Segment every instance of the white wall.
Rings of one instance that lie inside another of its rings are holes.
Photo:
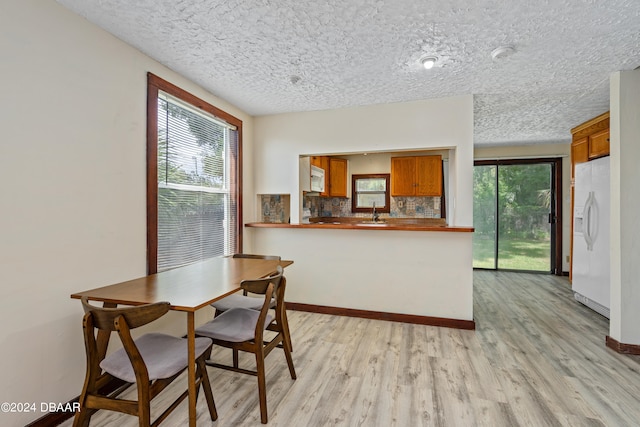
[[[621,343],[640,345],[640,256],[640,200],[638,186],[640,182],[640,170],[638,163],[640,156],[640,83],[640,70],[613,73],[610,82],[610,109],[611,189],[611,283],[610,336]]]
[[[245,229],[249,249],[261,253],[276,253],[295,262],[287,271],[289,301],[319,305],[469,320],[473,320],[472,233],[418,232],[370,230],[268,229]],[[380,166],[380,158],[376,153],[404,150],[449,149],[451,198],[447,202],[455,212],[447,218],[451,225],[472,225],[473,121],[473,96],[451,98],[323,111],[275,115],[255,118],[255,193],[291,194],[293,224],[299,220],[298,156],[302,154],[332,154],[366,152],[372,153],[372,164]]]
[[[447,201],[455,211],[449,224],[471,226],[473,221],[472,208],[473,117],[473,97],[469,96],[323,111],[283,114],[255,118],[255,192],[259,194],[291,194],[292,211],[291,222],[299,222],[300,197],[298,193],[298,156],[304,154],[332,154],[366,152],[387,152],[391,151],[451,148],[455,149],[456,155],[450,158],[452,200]]]
[[[280,228],[255,228],[256,253],[277,253],[285,259],[294,260],[294,264],[286,268],[287,286],[287,301],[315,305],[463,320],[473,320],[472,232],[442,232],[367,230]]]
[[[571,198],[570,190],[571,176],[571,163],[570,158],[571,146],[570,142],[568,143],[529,145],[502,146],[488,147],[476,147],[474,151],[474,160],[481,160],[509,159],[528,158],[537,158],[562,157],[562,211],[563,215],[562,222],[562,270],[567,273],[570,267],[568,259],[571,253],[570,243],[572,215],[570,202]],[[568,137],[571,137],[569,128],[567,131]]]
[[[0,402],[64,402],[80,394],[84,373],[85,360],[81,332],[82,312],[79,301],[69,299],[71,293],[142,276],[146,273],[146,160],[146,73],[150,71],[242,119],[245,125],[245,153],[251,152],[252,118],[230,105],[218,99],[129,46],[52,1],[32,0],[8,0],[0,3],[0,112],[3,138],[0,142],[0,170],[2,186],[0,201],[0,320],[3,326],[0,332]],[[0,414],[0,426],[22,425],[43,415],[39,413]],[[180,333],[185,330],[185,317],[171,312],[164,322],[163,329]],[[245,168],[247,188],[251,193],[251,168]],[[252,207],[255,198],[246,196],[245,206]]]

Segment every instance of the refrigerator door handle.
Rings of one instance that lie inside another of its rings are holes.
[[[591,218],[593,203],[594,196],[594,192],[589,192],[589,194],[585,204],[583,215],[585,225],[583,235],[589,251],[593,250],[593,241],[591,233]]]

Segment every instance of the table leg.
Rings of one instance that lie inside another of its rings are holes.
[[[194,321],[195,313],[193,312],[187,312],[187,327],[188,349],[188,358],[189,362],[188,369],[188,391],[189,395],[188,399],[189,409],[189,427],[196,427],[196,401],[197,397],[196,392],[196,369],[195,346],[195,319]]]
[[[98,360],[104,359],[107,350],[111,332],[107,330],[100,329],[97,334],[96,345],[97,343],[98,356]],[[117,304],[105,302],[103,304],[103,308],[113,308],[117,307]]]

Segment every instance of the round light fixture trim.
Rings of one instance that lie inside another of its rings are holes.
[[[504,58],[511,55],[515,52],[515,48],[512,46],[509,45],[505,46],[501,46],[495,49],[491,52],[491,56],[494,61],[497,60]]]
[[[428,70],[433,68],[437,62],[437,57],[431,56],[429,56],[422,59],[421,62],[424,68]]]

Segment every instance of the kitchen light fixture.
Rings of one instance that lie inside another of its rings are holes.
[[[515,48],[512,46],[506,45],[508,46],[501,46],[495,49],[491,52],[491,56],[494,61],[497,60],[504,58],[511,55],[515,52]]]
[[[434,67],[437,61],[437,57],[431,56],[430,56],[423,58],[421,61],[422,64],[425,69],[430,69]]]

